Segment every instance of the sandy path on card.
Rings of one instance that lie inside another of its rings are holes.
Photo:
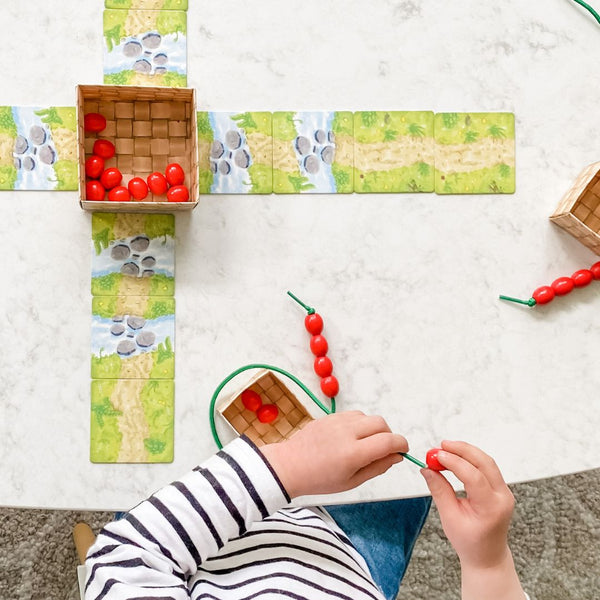
[[[385,171],[413,165],[418,162],[423,162],[429,164],[433,164],[434,146],[434,138],[412,138],[408,136],[404,136],[399,139],[387,142],[365,143],[356,142],[354,148],[354,163],[357,170],[362,172],[377,171]]]
[[[446,145],[436,144],[435,166],[437,170],[446,173],[470,172],[494,166],[500,164],[505,164],[510,167],[515,167],[515,144],[514,139],[495,140],[491,138],[486,138],[470,144]]]
[[[0,136],[0,164],[10,165],[11,167],[14,163],[13,152],[15,142],[14,138],[6,134],[2,133]]]
[[[149,430],[141,399],[141,393],[148,380],[153,362],[152,357],[148,352],[123,361],[121,376],[114,388],[110,400],[114,408],[122,412],[117,420],[119,430],[122,436],[121,445],[117,461],[121,463],[136,462],[143,462],[148,460],[148,454],[143,441],[149,437]],[[122,377],[132,377],[133,372],[135,379],[125,379]]]

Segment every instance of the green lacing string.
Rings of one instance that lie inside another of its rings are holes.
[[[599,24],[600,22],[600,14],[594,10],[591,6],[582,0],[572,0],[583,7],[591,13],[597,21]]]

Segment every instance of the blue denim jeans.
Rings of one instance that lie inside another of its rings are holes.
[[[397,596],[400,584],[409,562],[416,540],[422,529],[431,505],[431,497],[417,498],[378,502],[338,505],[324,507],[348,537],[360,554],[364,557],[373,578],[387,600],[394,600]]]

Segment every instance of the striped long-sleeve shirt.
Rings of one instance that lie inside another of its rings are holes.
[[[85,600],[204,599],[248,600],[256,598],[379,600],[383,597],[373,581],[364,560],[326,512],[318,508],[287,508],[290,498],[272,468],[257,448],[247,438],[239,438],[181,479],[167,486],[131,510],[124,519],[112,522],[103,529],[88,554]]]

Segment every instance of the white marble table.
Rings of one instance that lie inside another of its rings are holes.
[[[94,465],[89,462],[90,216],[79,208],[75,193],[0,193],[0,251],[3,263],[0,305],[3,357],[0,366],[0,505],[124,510],[214,452],[207,419],[207,402],[219,381],[238,366],[258,360],[287,368],[318,391],[300,309],[284,293],[290,288],[324,315],[331,353],[341,385],[339,407],[383,414],[395,430],[408,436],[413,454],[420,457],[443,438],[466,438],[493,453],[511,483],[598,467],[600,458],[593,449],[600,423],[598,407],[600,282],[535,310],[499,302],[499,292],[527,298],[534,288],[593,263],[598,258],[547,219],[581,168],[599,159],[600,120],[597,60],[600,50],[600,26],[570,0],[496,3],[397,0],[381,2],[211,2],[192,0],[189,12],[189,85],[198,89],[199,110],[367,109],[515,112],[517,133],[517,194],[507,196],[383,195],[204,197],[194,213],[177,215],[176,334],[176,462],[165,465]],[[3,28],[13,39],[3,46],[1,105],[75,105],[75,84],[102,82],[101,2],[48,1],[43,3],[10,3],[2,7]],[[345,496],[346,500],[404,497],[427,493],[417,468],[406,461],[380,479]]]

